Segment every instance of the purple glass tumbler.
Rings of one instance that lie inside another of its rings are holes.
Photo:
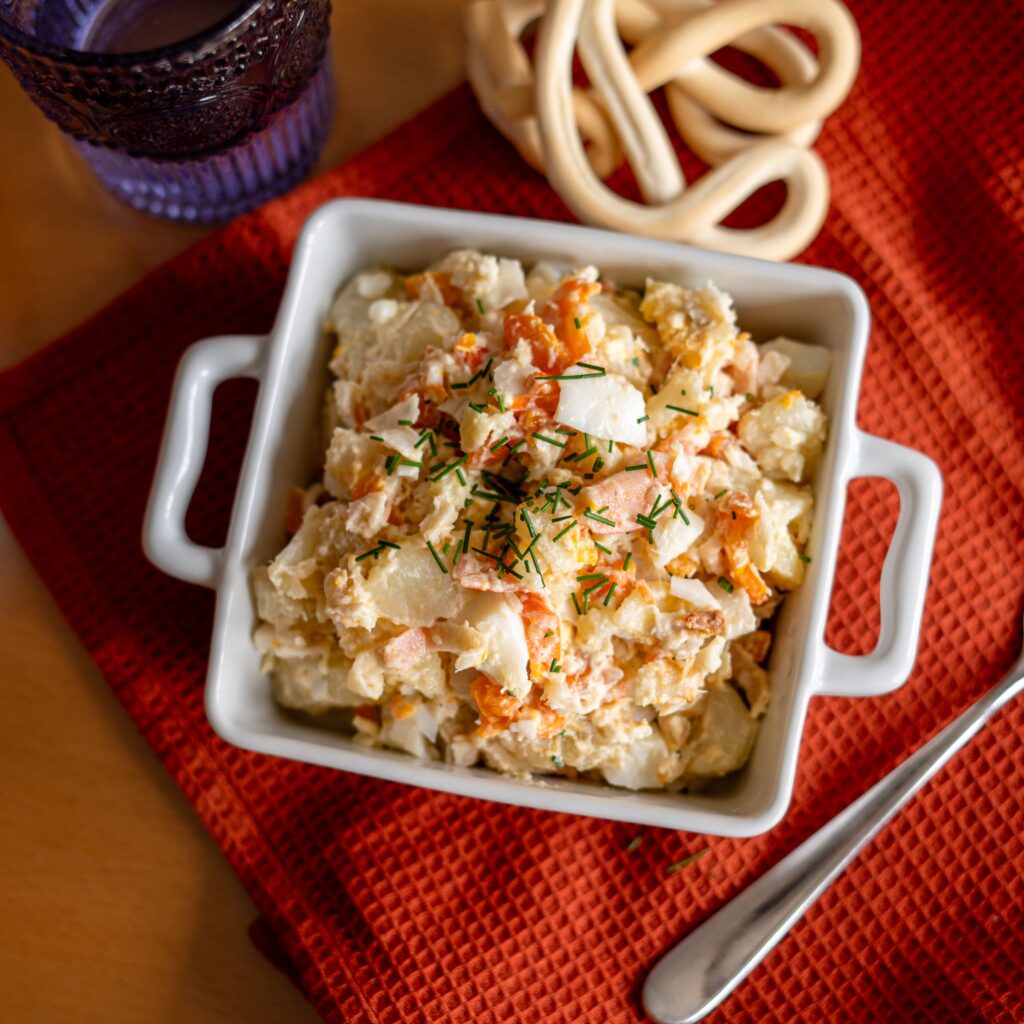
[[[290,188],[305,176],[324,145],[333,113],[333,83],[329,50],[329,0],[65,0],[0,0],[0,55],[44,114],[62,129],[104,186],[133,207],[164,219],[194,223],[222,222]]]

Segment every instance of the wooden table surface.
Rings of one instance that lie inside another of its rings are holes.
[[[224,1022],[313,1022],[317,1017],[298,991],[251,946],[246,931],[256,910],[205,831],[108,689],[11,537],[0,522],[0,642],[4,707],[0,722],[0,1019],[8,1024]],[[5,68],[0,70],[0,150],[4,155],[0,206],[0,367],[12,365],[99,308],[146,272],[199,238],[203,230],[162,225],[120,207],[83,174],[57,132],[28,101]],[[320,168],[350,156],[462,78],[463,42],[459,15],[464,0],[348,0],[334,5],[333,42],[338,94],[337,120]]]

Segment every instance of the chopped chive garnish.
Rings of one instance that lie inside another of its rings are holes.
[[[412,427],[414,423],[410,420],[400,420],[398,422],[399,426]]]
[[[464,486],[467,484],[467,480],[460,468],[456,467],[455,471],[456,475],[459,480],[460,484]]]
[[[657,470],[653,458],[653,453],[648,449],[647,455],[647,459],[650,469],[652,477],[657,477]]]
[[[400,454],[396,454],[387,459],[386,468],[387,475],[392,475],[402,458]]]
[[[647,529],[652,529],[657,525],[655,520],[641,514],[636,514],[635,520]]]
[[[522,575],[505,563],[502,558],[482,548],[475,548],[471,550],[495,562],[498,568],[499,576],[508,573],[517,579],[522,579]]]
[[[403,458],[400,464],[403,466],[409,466],[417,468],[422,468],[424,464],[422,461],[411,460],[409,459]]]
[[[535,538],[537,537],[537,533],[529,516],[528,511],[524,508],[521,513],[521,518],[524,524],[526,525],[531,537]]]
[[[556,768],[563,768],[564,764],[563,760],[557,755],[552,755],[551,758],[552,762]]]
[[[468,456],[464,455],[451,463],[442,466],[430,479],[436,481],[440,479],[449,473],[455,470],[467,461]]]
[[[482,499],[498,502],[505,502],[513,500],[505,496],[492,492],[482,490],[475,484],[471,493],[475,496]]]
[[[575,430],[565,428],[557,427],[554,432],[572,437],[577,436],[578,432]]]
[[[623,571],[628,570],[633,555],[632,551],[628,552],[623,564]]]
[[[482,302],[478,297],[476,300],[476,306],[480,315],[484,315],[485,310]]]
[[[372,556],[376,560],[382,551],[388,549],[398,550],[400,545],[386,540],[382,540],[378,542],[377,546],[365,552],[361,555],[356,557],[355,561],[358,562],[363,560]]]
[[[578,317],[574,317],[573,320],[574,325],[577,330],[581,329],[581,322]]]
[[[380,436],[376,435],[370,435],[370,439],[379,442],[384,442],[384,438]]]
[[[642,840],[642,836],[636,835],[630,842],[627,846],[626,849],[627,852],[634,852],[640,845]]]
[[[593,583],[583,591],[585,597],[594,591],[599,590],[606,586],[609,582],[606,576],[601,578],[601,579]]]
[[[812,561],[811,557],[801,552],[798,557],[801,561],[805,563],[809,563]]]
[[[526,443],[526,438],[522,438],[521,440],[510,446],[510,451],[514,453],[523,445]]]
[[[502,437],[499,441],[490,446],[490,451],[495,452],[506,443],[509,439],[507,435]]]
[[[540,534],[534,534],[531,539],[529,544],[524,548],[522,557],[524,562],[526,561],[526,556],[530,553],[534,546],[540,538]]]
[[[698,411],[674,405],[668,403],[666,407],[674,411],[695,417],[697,417],[701,414]]]
[[[613,452],[614,442],[611,438],[608,441],[608,446],[607,450],[609,454]]]
[[[446,541],[442,550],[443,555],[447,555],[451,547],[450,542]]]
[[[552,659],[549,671],[553,673],[561,672],[561,666],[558,664],[557,659]]]
[[[735,590],[733,585],[725,576],[719,576],[717,582],[720,587],[728,593],[731,593]]]
[[[583,374],[562,374],[538,376],[536,379],[540,381],[550,380],[555,381],[581,379],[589,379],[606,375],[606,368],[581,362],[574,365],[594,372]]]
[[[598,472],[602,468],[604,464],[604,460],[599,456],[595,460],[592,467],[594,473]]]
[[[691,521],[683,510],[681,505],[676,505],[676,513],[683,519],[685,525],[689,526],[691,525]]]
[[[537,560],[536,552],[532,552],[531,556],[533,563],[534,569],[541,581],[542,588],[546,588],[546,583],[544,577]]]
[[[594,573],[578,576],[576,578],[577,582],[584,582],[599,579],[607,579],[604,573]]]
[[[419,448],[425,443],[429,441],[432,443],[432,431],[425,431],[422,435],[414,445],[415,448]]]
[[[476,412],[480,414],[484,413],[486,410],[486,406],[482,404],[478,403],[469,403],[469,408]]]
[[[728,488],[724,488],[713,495],[713,500],[718,500],[728,492]]]
[[[452,390],[462,389],[466,389],[470,387],[471,381],[464,381],[462,382],[452,382],[450,386],[451,386]]]
[[[544,634],[544,638],[546,639],[551,637],[554,636],[554,631],[549,630]]]
[[[755,396],[752,393],[748,392],[745,395],[745,400],[748,402],[752,402],[755,400]]]
[[[667,870],[667,874],[672,874],[677,872],[690,865],[709,852],[709,847],[704,849],[692,855],[670,865]]]
[[[571,593],[571,598],[575,608],[577,614],[582,615],[583,613],[578,602],[578,600],[575,593]]]
[[[603,553],[611,555],[612,551],[600,543],[595,541],[595,547],[602,551]]]
[[[648,468],[647,464],[637,464],[633,465],[624,467],[626,471],[638,471],[645,470]]]
[[[427,540],[426,545],[432,556],[443,574],[447,574],[448,571],[431,542]]]
[[[532,436],[538,440],[563,449],[566,447],[566,442],[559,441],[548,437],[539,433],[533,433]]]
[[[604,606],[608,606],[610,600],[616,588],[617,583],[613,581],[609,590],[602,602]]]
[[[577,520],[574,519],[571,523],[561,530],[558,534],[554,536],[553,540],[557,542],[568,532],[577,525]]]
[[[494,396],[500,412],[505,413],[505,408],[503,396],[498,392],[496,387],[491,387],[488,391],[488,395]]]
[[[686,389],[682,389],[681,388],[680,393],[682,396],[686,396],[688,394],[687,393]]]
[[[650,415],[645,415],[639,418],[635,421],[639,424],[647,421],[650,419]]]
[[[618,526],[616,522],[600,515],[588,509],[583,513],[589,519],[614,527]]]

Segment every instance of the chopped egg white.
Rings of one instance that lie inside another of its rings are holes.
[[[627,381],[611,373],[598,377],[584,367],[573,366],[566,373],[570,375],[579,375],[580,379],[560,380],[560,399],[554,416],[557,421],[599,439],[639,447],[646,443],[647,433],[643,420],[646,414],[643,394]]]
[[[678,514],[666,512],[661,515],[653,532],[654,548],[654,557],[657,563],[663,567],[691,548],[701,536],[705,527],[704,520],[694,512],[684,512],[680,510]]]
[[[480,669],[500,686],[518,697],[524,697],[529,689],[528,672],[528,652],[523,622],[516,607],[518,601],[506,594],[481,592],[473,595],[467,604],[465,613],[467,621],[483,637],[486,653]]]

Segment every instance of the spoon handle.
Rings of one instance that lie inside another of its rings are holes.
[[[651,971],[642,990],[646,1011],[661,1024],[690,1024],[701,1019],[724,999],[773,948],[859,852],[903,806],[1002,706],[1024,688],[1024,661],[1020,662],[994,687],[860,797],[672,948]]]

